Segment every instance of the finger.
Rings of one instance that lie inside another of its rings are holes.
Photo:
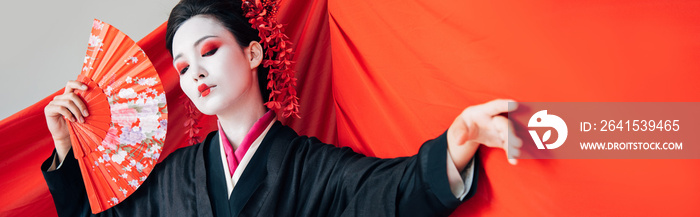
[[[522,141],[514,135],[511,130],[509,134],[508,144],[507,146],[509,151],[507,152],[508,162],[513,165],[517,165],[517,157],[521,157],[521,152],[520,148],[522,147]]]
[[[45,114],[47,118],[50,117],[62,116],[62,114],[58,112],[60,110],[60,106],[57,106],[56,104],[57,102],[55,98],[54,101],[49,102],[49,103],[45,108]]]
[[[509,120],[502,116],[495,116],[492,118],[492,122],[495,129],[493,130],[498,133],[496,134],[498,137],[498,141],[504,149],[507,148],[508,136],[508,128]]]
[[[80,90],[87,90],[87,85],[84,84],[78,81],[72,80],[70,81],[68,81],[65,88],[64,93],[68,93],[72,92],[77,89]]]
[[[521,148],[522,146],[522,142],[520,138],[515,134],[515,130],[512,122],[509,119],[508,124],[508,134],[509,144],[516,148]]]
[[[62,112],[64,109],[69,112],[71,117],[72,117],[71,121],[76,121],[76,120],[81,123],[84,123],[84,118],[81,113],[80,110],[77,105],[74,104],[72,100],[68,99],[66,100],[62,100],[56,101],[56,105],[62,107]],[[62,113],[65,117],[67,115],[63,113]]]
[[[517,104],[514,100],[500,99],[496,99],[498,100],[493,100],[484,104],[481,105],[486,113],[489,115],[494,116],[503,113],[513,111],[517,108]]]
[[[502,116],[495,116],[493,119],[493,123],[500,138],[502,142],[500,145],[504,150],[506,154],[507,159],[510,164],[515,165],[518,163],[516,157],[520,156],[520,151],[519,147],[521,147],[520,140],[514,136],[512,129],[512,125],[510,121],[506,118]]]
[[[82,116],[87,117],[89,114],[87,108],[87,107],[81,97],[76,94],[69,94],[68,96],[71,101],[72,101],[74,105],[76,105],[80,112]]]
[[[502,116],[498,116],[494,117],[494,122],[496,122],[499,128],[498,129],[499,133],[498,134],[501,140],[500,146],[506,153],[508,159],[512,159],[520,156],[520,152],[521,142],[517,137],[514,137],[508,126],[510,122]]]
[[[511,121],[508,121],[508,137],[507,135],[508,141],[508,147],[511,151],[511,157],[515,158],[521,156],[521,154],[522,140],[516,136],[513,125]]]
[[[58,113],[66,119],[72,122],[75,122],[76,119],[75,118],[71,112],[66,108],[62,106],[54,106],[53,108],[54,112]]]
[[[508,149],[509,158],[515,158],[519,157],[521,153],[519,148],[515,147],[509,144]]]

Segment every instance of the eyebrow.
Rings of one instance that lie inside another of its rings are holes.
[[[200,43],[206,39],[213,37],[218,37],[213,35],[212,35],[209,35],[205,36],[201,38],[196,41],[195,42],[193,46],[195,47],[199,45]],[[182,53],[181,53],[177,55],[173,58],[173,62],[182,56]]]

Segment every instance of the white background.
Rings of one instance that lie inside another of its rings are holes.
[[[0,74],[0,119],[3,119],[35,103],[65,86],[66,81],[76,79],[80,72],[87,46],[93,19],[96,18],[115,26],[136,41],[142,38],[167,20],[170,10],[179,0],[120,0],[116,1],[96,0],[30,1],[5,1],[0,7]]]

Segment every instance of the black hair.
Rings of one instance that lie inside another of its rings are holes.
[[[244,17],[241,0],[181,0],[172,10],[169,17],[166,30],[166,46],[172,57],[172,46],[174,34],[185,21],[197,15],[208,15],[220,21],[223,26],[232,33],[241,47],[248,47],[251,41],[260,41],[257,30],[252,27],[247,18]],[[270,94],[270,92],[267,88],[268,81],[267,76],[269,69],[264,67],[262,63],[258,67],[258,82],[263,102],[267,102]]]

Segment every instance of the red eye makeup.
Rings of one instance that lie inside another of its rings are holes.
[[[206,40],[201,47],[201,49],[200,54],[204,57],[212,55],[216,52],[221,45],[221,42],[217,40],[213,39],[209,39],[211,40]]]
[[[175,66],[176,72],[177,70],[180,74],[184,74],[187,70],[189,66],[186,61],[178,61],[180,62],[176,62]]]

